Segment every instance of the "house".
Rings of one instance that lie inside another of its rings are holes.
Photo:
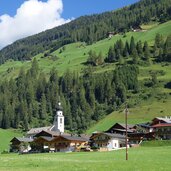
[[[171,123],[158,123],[160,124],[156,124],[152,126],[154,129],[155,137],[156,139],[169,140],[171,139]]]
[[[42,131],[34,136],[34,140],[32,144],[32,150],[35,151],[43,152],[48,151],[63,152],[67,152],[76,151],[78,147],[87,145],[89,140],[89,137],[85,135],[75,135],[66,133],[62,133],[62,134],[58,132],[52,131]]]
[[[120,148],[125,147],[125,136],[120,134],[111,133],[101,132],[96,132],[98,133],[93,133],[91,137],[90,136],[91,145],[92,147],[99,148],[100,151],[108,151],[115,150]]]
[[[78,146],[79,147],[82,147],[88,144],[89,139],[87,137],[87,139],[81,136],[69,134],[61,134],[53,137],[49,136],[39,136],[35,137],[34,142],[34,146],[32,143],[32,149],[33,151],[44,152],[54,151],[55,152],[70,152],[77,151]]]
[[[131,27],[131,30],[134,32],[143,32],[147,31],[143,29],[138,25],[136,26]]]
[[[110,133],[114,133],[124,135],[126,134],[126,125],[121,123],[115,123],[113,126],[106,131],[104,132]],[[128,124],[127,127],[127,133],[131,133],[135,131],[135,130],[134,126],[136,125],[132,125]]]
[[[30,143],[34,141],[33,140],[32,138],[28,138],[22,137],[24,138],[19,137],[15,137],[10,141],[11,143],[10,148],[10,152],[29,152],[27,151],[31,150]]]
[[[51,142],[51,147],[55,149],[56,152],[73,152],[78,150],[80,148],[78,147],[83,147],[87,145],[89,140],[89,139],[84,138],[80,136],[72,135],[61,135],[59,136],[54,138]]]
[[[171,139],[171,116],[167,117],[168,116],[164,117],[157,117],[152,120],[151,124],[150,124],[152,128],[155,135],[155,138],[158,139],[165,139],[163,140]]]
[[[108,38],[111,39],[116,33],[117,32],[108,32]]]

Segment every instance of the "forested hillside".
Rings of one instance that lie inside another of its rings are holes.
[[[34,60],[31,69],[24,73],[22,68],[19,75],[16,80],[4,81],[0,86],[0,106],[1,110],[0,115],[0,127],[5,128],[13,127],[14,128],[20,128],[27,130],[33,126],[43,126],[52,123],[57,101],[60,97],[64,110],[65,116],[65,121],[66,129],[79,131],[87,129],[93,121],[97,121],[114,110],[126,100],[126,91],[129,90],[136,92],[138,91],[138,82],[137,78],[138,68],[133,65],[128,65],[118,66],[115,71],[108,73],[92,75],[91,71],[85,72],[83,76],[79,77],[78,73],[73,73],[67,72],[63,77],[59,77],[57,73],[54,69],[51,71],[49,80],[46,80],[45,75],[39,72],[39,68],[36,60]]]
[[[108,12],[101,14],[97,15],[87,16],[81,17],[69,23],[64,25],[41,33],[21,40],[17,41],[11,45],[6,47],[0,51],[0,64],[4,63],[7,59],[22,60],[29,60],[37,54],[46,50],[50,50],[52,52],[57,49],[63,45],[73,42],[81,41],[90,44],[93,42],[100,40],[106,37],[108,32],[125,32],[129,30],[133,27],[139,26],[140,24],[147,23],[151,21],[155,21],[162,22],[168,21],[171,17],[171,5],[170,0],[142,0],[135,4],[116,11]]]

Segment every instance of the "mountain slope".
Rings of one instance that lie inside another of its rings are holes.
[[[52,58],[51,56],[43,57],[45,55],[42,53],[34,57],[38,60],[38,61],[40,68],[43,72],[48,74],[53,67],[55,67],[61,76],[62,74],[66,72],[68,68],[72,71],[76,71],[80,72],[86,67],[84,64],[86,61],[88,57],[88,53],[90,50],[94,50],[97,54],[101,51],[104,57],[106,57],[109,47],[115,43],[116,41],[121,39],[125,42],[126,40],[130,40],[133,35],[135,39],[135,41],[137,41],[141,40],[142,42],[147,41],[151,45],[154,41],[155,37],[157,33],[160,33],[164,38],[171,34],[171,30],[170,29],[171,25],[171,21],[165,23],[161,24],[156,24],[151,28],[145,32],[130,32],[126,33],[126,36],[120,35],[122,34],[118,34],[114,36],[110,39],[107,38],[105,39],[92,44],[93,45],[85,45],[87,44],[81,42],[69,44],[64,46],[65,50],[60,53],[61,49],[64,49],[62,48],[61,48],[49,54],[54,56]],[[31,61],[27,61],[23,62],[19,61],[13,61],[9,60],[9,61],[2,65],[0,65],[0,78],[3,79],[9,78],[7,79],[13,78],[17,76],[21,67],[22,67],[26,70],[30,68],[31,66]],[[115,69],[114,68],[115,64],[111,64],[109,65],[105,65],[102,67],[98,67],[96,68],[96,72],[102,72]],[[146,27],[148,26],[149,27],[151,25],[146,25]]]
[[[164,103],[162,99],[160,100],[158,100],[154,98],[150,99],[145,102],[130,108],[129,110],[128,119],[128,124],[133,124],[149,122],[154,118],[156,117],[169,116],[170,114],[171,107],[170,106],[171,102],[171,98],[168,97],[167,100],[166,98]],[[107,130],[116,123],[125,123],[125,118],[124,109],[123,107],[118,111],[116,111],[107,116],[106,117],[95,124],[86,131],[86,133],[90,134],[95,131],[105,131]],[[171,94],[171,89],[170,92]]]
[[[27,60],[31,58],[41,52],[43,52],[48,49],[50,49],[53,51],[66,44],[79,41],[84,42],[91,43],[105,38],[107,33],[111,31],[116,32],[124,32],[130,30],[130,28],[138,25],[152,21],[158,21],[162,22],[170,20],[171,15],[171,5],[170,0],[142,0],[135,4],[113,12],[107,12],[102,14],[89,16],[81,17],[69,23],[64,25],[41,33],[21,40],[17,41],[11,45],[8,46],[0,51],[0,64],[4,63],[7,59],[22,60]]]

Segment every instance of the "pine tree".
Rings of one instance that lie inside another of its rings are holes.
[[[42,94],[42,96],[40,102],[41,103],[40,110],[40,119],[46,119],[47,117],[46,104],[46,99],[45,94]]]
[[[130,43],[130,54],[132,54],[134,49],[136,48],[134,37],[132,35]]]
[[[150,54],[149,47],[147,41],[146,42],[145,40],[143,49],[144,53],[144,60],[149,63]]]
[[[132,58],[133,64],[137,64],[138,62],[138,54],[136,48],[135,48],[132,53]]]
[[[39,66],[37,61],[35,57],[32,62],[32,65],[30,70],[31,76],[32,78],[36,78],[38,74],[39,70]]]

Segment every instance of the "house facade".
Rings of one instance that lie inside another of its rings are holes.
[[[161,124],[157,124],[152,126],[154,130],[156,140],[157,139],[166,140],[170,140],[171,138],[171,123],[159,123]]]
[[[120,148],[125,147],[125,137],[124,135],[116,134],[102,132],[100,133],[94,133],[91,137],[90,136],[91,146],[98,148],[99,148],[100,151],[108,151],[115,150]]]
[[[22,152],[20,151],[25,152],[29,152],[27,151],[31,150],[31,148],[30,143],[33,142],[33,139],[31,138],[14,137],[10,142],[11,142],[10,148],[10,152]]]

